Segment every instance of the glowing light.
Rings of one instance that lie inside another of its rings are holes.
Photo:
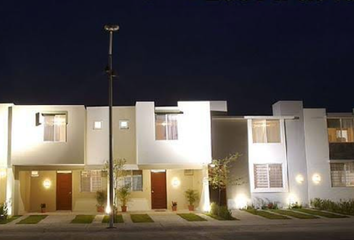
[[[316,185],[320,183],[321,181],[321,176],[320,175],[316,173],[316,175],[315,173],[312,177],[312,180]]]
[[[297,198],[294,194],[290,193],[288,197],[288,203],[290,206],[294,205],[298,203],[298,199]]]
[[[300,174],[299,173],[296,177],[296,182],[300,184],[302,184],[304,181],[304,177]]]
[[[0,169],[0,178],[5,178],[7,174],[7,173],[6,169]]]
[[[248,199],[247,199],[246,195],[242,194],[240,194],[236,196],[235,200],[236,204],[236,208],[239,209],[243,209],[247,208],[248,203]]]
[[[94,129],[97,130],[102,129],[102,121],[95,121],[94,124]]]
[[[39,172],[37,171],[31,171],[31,177],[39,177]]]
[[[217,165],[213,164],[208,165],[212,168],[213,168]]]
[[[107,205],[105,210],[106,214],[110,214],[111,212],[111,210],[110,205]]]
[[[181,182],[180,181],[177,177],[174,177],[172,180],[172,186],[175,188],[179,187]]]
[[[206,212],[210,212],[211,208],[210,204],[206,203],[203,205],[203,211]]]
[[[43,181],[43,185],[45,189],[49,189],[50,188],[52,184],[51,180],[47,179]]]
[[[128,120],[121,120],[120,119],[119,124],[120,129],[129,129],[129,124]]]

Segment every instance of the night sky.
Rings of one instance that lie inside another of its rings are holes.
[[[232,115],[256,114],[271,114],[271,104],[279,100],[303,100],[305,107],[324,107],[333,112],[351,112],[354,107],[354,1],[346,0],[298,1],[290,0],[233,0],[227,1],[169,0],[159,1],[155,0],[75,1],[70,0],[52,1],[4,1],[0,2],[0,102],[11,102],[17,104],[69,104],[106,105],[108,81],[104,71],[107,62],[108,36],[102,27],[108,23],[115,23],[121,26],[114,40],[114,66],[119,76],[114,85],[115,105],[134,105],[135,101],[156,101],[158,105],[175,105],[178,100],[227,100]]]

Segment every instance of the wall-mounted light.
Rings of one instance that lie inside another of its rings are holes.
[[[316,173],[316,175],[315,173],[312,177],[312,181],[315,182],[313,183],[317,185],[318,184],[321,182],[321,176],[320,175]]]
[[[304,178],[303,175],[299,174],[296,176],[296,181],[298,184],[302,184],[304,182]]]
[[[176,177],[175,176],[172,180],[172,185],[175,189],[176,188],[180,186],[180,180]]]
[[[47,179],[43,181],[43,186],[45,189],[49,189],[50,188],[52,184],[51,180]]]
[[[7,173],[6,169],[0,169],[0,178],[5,178],[7,175]]]
[[[39,171],[31,171],[31,177],[39,177]]]

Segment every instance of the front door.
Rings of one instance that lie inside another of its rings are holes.
[[[166,172],[164,171],[151,171],[151,193],[152,205],[152,209],[167,209],[167,201],[166,180]]]
[[[72,173],[59,173],[58,171],[57,176],[57,191],[56,204],[57,210],[72,210]]]

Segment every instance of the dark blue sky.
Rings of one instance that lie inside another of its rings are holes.
[[[103,71],[107,61],[108,34],[102,29],[105,23],[117,23],[121,27],[115,39],[115,64],[119,77],[115,84],[115,105],[130,105],[139,100],[154,100],[160,105],[174,105],[179,100],[227,100],[232,114],[270,114],[271,104],[279,100],[304,100],[305,107],[326,107],[331,111],[350,111],[354,106],[354,1],[338,0],[307,1],[243,0],[218,1],[178,0],[159,1],[155,0],[75,1],[68,0],[54,1],[5,1],[0,2],[0,102],[13,102],[17,104],[71,104],[104,105],[107,101],[107,79]]]

